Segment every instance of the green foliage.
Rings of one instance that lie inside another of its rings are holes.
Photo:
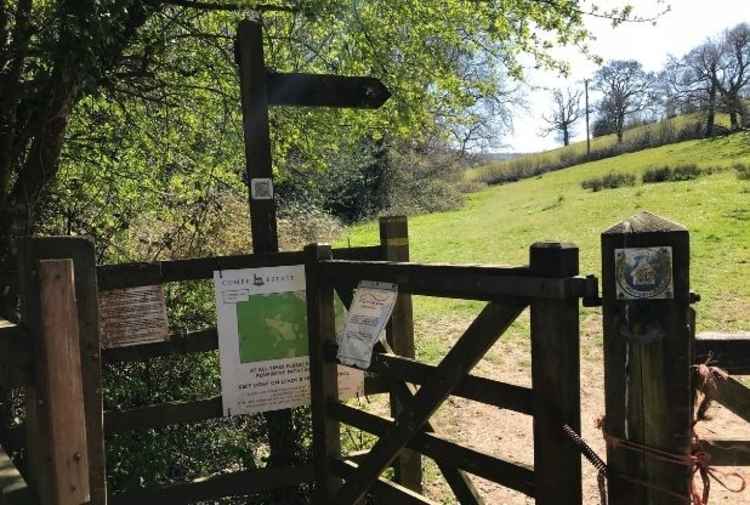
[[[584,189],[589,189],[593,192],[597,192],[603,189],[613,189],[625,186],[634,186],[636,180],[635,176],[631,174],[626,174],[612,172],[604,176],[585,179],[581,181],[581,187]]]

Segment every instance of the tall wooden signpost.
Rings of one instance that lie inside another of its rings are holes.
[[[284,74],[271,72],[265,67],[263,49],[262,25],[255,21],[245,20],[239,23],[237,36],[236,57],[239,67],[245,143],[245,149],[253,247],[254,252],[260,254],[278,252],[278,240],[276,220],[276,203],[273,184],[273,175],[269,129],[269,106],[331,107],[377,109],[390,97],[390,93],[378,79],[367,77],[347,77],[331,75],[316,75],[293,73]],[[266,415],[269,431],[272,463],[280,465],[291,464],[293,457],[292,422],[290,410],[270,412]]]

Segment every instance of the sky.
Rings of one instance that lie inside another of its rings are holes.
[[[615,59],[635,59],[641,62],[646,70],[653,71],[660,70],[670,54],[680,56],[706,39],[719,33],[723,30],[744,21],[750,22],[750,0],[665,0],[672,10],[658,19],[656,26],[649,23],[625,23],[614,29],[609,21],[588,17],[585,23],[596,39],[590,43],[591,51],[606,60]],[[541,117],[550,109],[550,90],[554,88],[583,87],[583,79],[592,77],[598,66],[574,48],[561,48],[554,51],[554,55],[570,63],[571,71],[569,78],[561,78],[555,72],[529,70],[527,74],[528,85],[526,92],[527,110],[516,110],[514,114],[514,131],[501,140],[502,145],[494,150],[504,152],[534,152],[553,148],[560,145],[554,134],[544,137],[539,134],[544,124]],[[629,3],[633,5],[637,14],[649,16],[662,9],[655,0],[601,0],[596,3],[604,9]],[[577,127],[575,140],[585,139],[585,124],[582,120]]]

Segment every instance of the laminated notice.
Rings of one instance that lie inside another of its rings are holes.
[[[370,366],[373,349],[392,314],[397,299],[398,289],[396,284],[364,280],[359,283],[354,295],[346,320],[344,330],[338,337],[338,359],[340,363],[366,370]]]

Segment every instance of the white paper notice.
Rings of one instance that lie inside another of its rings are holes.
[[[396,284],[371,281],[360,281],[356,290],[346,321],[343,333],[338,338],[338,359],[340,363],[363,369],[370,367],[373,348],[390,318],[396,302],[398,292]]]
[[[309,348],[304,267],[300,265],[214,272],[214,280],[217,310],[223,409],[225,416],[256,413],[298,407],[310,403],[309,362]],[[364,373],[345,367],[339,367],[339,395],[343,400],[363,392]],[[346,311],[337,297],[336,310],[337,326],[343,327]]]

